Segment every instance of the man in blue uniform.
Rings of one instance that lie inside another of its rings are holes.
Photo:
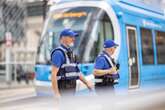
[[[81,74],[79,69],[77,65],[77,60],[76,62],[75,56],[71,48],[72,47],[74,46],[75,37],[79,36],[77,35],[79,34],[70,29],[65,29],[61,32],[60,37],[60,41],[61,45],[52,51],[51,55],[52,69],[52,87],[54,92],[57,97],[61,97],[61,92],[67,93],[66,92],[70,94],[70,92],[74,93],[76,85],[76,80],[79,79],[84,83],[85,83],[90,90],[92,88],[92,84],[86,81],[83,75]]]
[[[103,90],[107,92],[108,92],[107,89],[109,90],[113,90],[113,86],[115,81],[118,80],[119,76],[118,72],[117,71],[116,65],[113,60],[111,56],[112,55],[113,55],[115,51],[117,46],[119,45],[117,44],[112,40],[106,40],[104,43],[104,48],[102,52],[101,52],[96,59],[95,64],[94,70],[94,74],[96,82],[95,86],[96,90],[96,91],[99,95]]]

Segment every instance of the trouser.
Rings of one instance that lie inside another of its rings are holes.
[[[97,84],[96,83],[95,88],[96,92],[98,96],[109,95],[113,95],[114,91],[114,86],[112,85],[101,86]]]
[[[75,92],[76,84],[76,80],[59,80],[58,83],[58,87],[62,96],[74,96]]]
[[[96,81],[95,88],[96,92],[98,96],[109,95],[113,95],[114,93],[114,87],[113,80],[112,80],[108,78],[103,78],[105,79],[100,79],[103,81],[98,83]]]

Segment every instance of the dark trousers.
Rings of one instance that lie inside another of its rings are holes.
[[[95,89],[98,96],[112,95],[114,95],[114,87],[113,80],[108,78],[102,78],[102,82],[96,83],[95,85]]]
[[[76,84],[76,80],[59,80],[58,83],[58,87],[62,96],[74,96],[75,92]]]

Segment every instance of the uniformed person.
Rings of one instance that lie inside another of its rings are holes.
[[[98,95],[101,94],[102,94],[103,91],[105,91],[104,93],[109,91],[113,91],[113,86],[115,83],[115,81],[117,81],[119,77],[119,75],[117,71],[116,65],[111,56],[113,55],[118,45],[119,44],[117,44],[112,40],[106,40],[104,43],[104,48],[102,52],[101,52],[96,59],[94,68],[95,84],[95,88]]]
[[[79,69],[77,65],[77,60],[76,62],[75,56],[71,48],[72,47],[74,46],[75,37],[79,36],[77,35],[79,34],[70,29],[64,29],[60,34],[60,41],[61,45],[53,50],[51,53],[52,71],[52,79],[51,77],[52,83],[52,87],[54,92],[57,97],[60,97],[61,95],[61,93],[66,93],[66,94],[71,92],[71,94],[73,94],[75,90],[76,84],[76,80],[79,79],[84,83],[85,83],[88,88],[91,89],[92,89],[92,83],[87,82],[82,74],[81,74]]]

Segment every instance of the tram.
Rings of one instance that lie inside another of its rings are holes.
[[[65,28],[70,28],[79,33],[79,37],[76,38],[74,52],[78,55],[79,63],[79,67],[82,73],[87,77],[92,76],[94,66],[94,62],[96,57],[101,51],[103,47],[103,42],[107,39],[113,39],[119,46],[116,52],[113,57],[120,65],[119,73],[120,75],[119,83],[115,85],[115,91],[121,94],[121,91],[138,90],[143,90],[149,88],[163,88],[165,81],[165,17],[164,13],[161,9],[155,8],[150,6],[139,2],[126,0],[88,0],[90,1],[82,0],[64,0],[52,6],[51,6],[48,12],[47,19],[46,19],[41,38],[41,40],[38,47],[37,58],[35,67],[36,79],[35,83],[37,92],[38,94],[47,93],[51,92],[51,69],[50,54],[51,50],[59,45],[59,35],[61,31]]]

